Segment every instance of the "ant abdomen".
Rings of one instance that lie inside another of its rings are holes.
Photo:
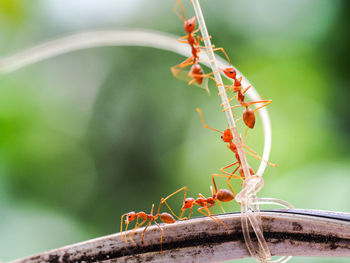
[[[190,72],[189,73],[192,78],[195,79],[196,82],[200,85],[201,85],[203,81],[203,77],[202,75],[204,74],[203,70],[200,65],[196,63],[197,64],[194,64],[191,68]]]
[[[243,120],[247,127],[250,127],[248,128],[253,129],[255,125],[255,115],[254,111],[248,108],[246,108],[246,109],[243,113]]]
[[[160,214],[160,218],[164,223],[171,224],[176,222],[176,221],[172,215],[168,213],[165,212]]]
[[[226,189],[219,189],[217,193],[216,192],[216,197],[219,201],[224,202],[228,202],[234,199],[234,197],[233,193]]]

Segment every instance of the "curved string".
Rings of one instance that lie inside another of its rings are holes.
[[[176,53],[186,57],[191,56],[191,51],[188,45],[180,43],[176,40],[180,37],[157,31],[136,29],[127,29],[123,30],[109,30],[89,31],[77,33],[50,40],[8,56],[0,58],[0,74],[8,74],[22,68],[56,56],[79,50],[96,47],[117,46],[140,46],[156,48]],[[271,148],[271,129],[270,122],[266,108],[263,108],[258,111],[259,116],[261,117],[264,131],[264,147],[262,157],[264,160],[268,160]],[[253,85],[246,94],[252,100],[261,100],[261,99]],[[223,68],[231,66],[223,59],[216,55],[215,58],[218,62],[218,66]],[[262,161],[259,166],[257,174],[262,175],[266,167],[266,163]],[[242,81],[242,85],[251,85],[247,79],[237,70],[238,73],[243,77]],[[200,60],[208,60],[207,54],[200,54]],[[203,64],[208,66],[208,62]]]

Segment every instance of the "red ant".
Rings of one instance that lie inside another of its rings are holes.
[[[192,57],[191,57],[187,59],[183,62],[178,65],[180,67],[185,67],[197,63],[199,59],[198,54],[200,51],[199,43],[201,39],[200,35],[196,37],[195,34],[200,30],[199,26],[195,31],[196,25],[196,18],[195,16],[189,19],[186,19],[183,4],[182,6],[181,0],[177,0],[176,4],[174,8],[174,11],[179,18],[183,21],[184,21],[184,30],[188,34],[178,39],[178,41],[182,43],[189,44],[191,48]],[[176,8],[178,4],[181,10],[182,16],[178,13],[177,8]]]
[[[190,209],[190,211],[188,217],[182,219],[189,219],[193,211],[193,206],[196,205],[201,206],[197,210],[204,215],[209,217],[213,220],[218,224],[221,223],[227,230],[228,234],[230,234],[230,231],[226,224],[224,223],[218,218],[213,217],[211,212],[210,209],[212,207],[217,203],[218,203],[224,213],[226,213],[225,212],[221,205],[219,201],[224,202],[228,202],[234,199],[235,195],[230,191],[226,189],[221,189],[217,190],[217,187],[213,176],[212,179],[214,184],[215,190],[214,192],[212,185],[210,188],[212,196],[207,198],[206,199],[203,195],[199,194],[199,198],[196,199],[192,198],[186,198],[186,196],[187,192],[185,192],[184,198],[183,205],[181,209],[181,215],[182,215],[185,209]]]
[[[188,84],[190,85],[196,82],[198,85],[202,85],[204,76],[205,78],[212,74],[205,75],[202,67],[198,64],[199,60],[198,54],[200,51],[199,42],[201,38],[199,36],[195,37],[195,33],[198,32],[199,28],[194,31],[196,24],[196,17],[193,17],[184,21],[184,28],[187,33],[184,37],[181,37],[178,41],[182,43],[187,43],[190,45],[192,53],[192,57],[189,58],[177,65],[171,68],[173,75],[178,78],[182,79],[186,81],[189,79]],[[189,66],[192,65],[191,70],[184,76],[182,76],[183,72],[182,68]],[[204,88],[208,91],[206,82]]]
[[[185,67],[190,65],[198,63],[199,61],[198,53],[202,50],[200,49],[206,49],[206,47],[200,45],[200,41],[204,41],[204,39],[199,36],[196,37],[195,34],[200,30],[199,26],[196,30],[194,30],[196,26],[196,18],[195,16],[187,20],[184,20],[184,29],[187,34],[177,40],[181,43],[187,43],[190,45],[191,49],[192,57],[191,57],[178,65],[181,67]],[[229,62],[231,64],[230,60],[224,48],[217,48],[213,45],[212,44],[213,51],[222,51],[226,58]]]
[[[123,219],[125,215],[126,217],[125,221],[126,227],[125,232],[124,237],[125,235],[125,241],[127,244],[127,238],[126,234],[128,227],[129,223],[136,219],[136,223],[133,231],[139,228],[148,221],[149,221],[143,231],[141,235],[142,243],[145,244],[144,238],[144,234],[149,226],[150,226],[153,221],[161,231],[161,236],[160,240],[161,252],[162,250],[162,242],[164,231],[160,225],[155,221],[158,219],[167,224],[172,224],[176,222],[174,218],[171,214],[165,212],[161,213],[160,212],[161,207],[164,202],[173,214],[174,214],[170,207],[166,202],[166,200],[183,189],[187,189],[187,187],[183,187],[165,198],[162,198],[159,204],[157,213],[153,216],[154,209],[154,205],[153,203],[150,215],[142,211],[137,213],[133,211],[122,215],[121,218],[121,227],[120,231],[121,235],[121,239],[123,242]],[[139,224],[139,218],[144,221]]]
[[[234,84],[233,85],[228,87],[228,89],[232,89],[233,93],[237,93],[237,99],[240,104],[238,105],[232,106],[231,109],[237,107],[245,107],[245,109],[243,113],[243,120],[247,127],[253,129],[255,125],[255,111],[257,111],[262,108],[268,105],[273,101],[269,100],[265,100],[249,102],[245,102],[245,98],[244,94],[251,88],[251,85],[246,88],[246,89],[242,91],[243,88],[242,88],[241,84],[242,80],[242,76],[238,78],[236,78],[236,70],[232,67],[228,67],[230,68],[221,69],[221,71],[223,71],[226,76],[234,80]],[[257,103],[265,103],[265,104],[253,110],[252,110],[247,107]],[[227,108],[222,111],[225,111],[229,108]],[[233,100],[231,99],[230,98],[229,102]]]
[[[188,81],[187,77],[191,78],[188,83],[190,85],[196,83],[201,86],[203,82],[203,78],[208,77],[214,73],[205,75],[200,65],[198,64],[199,60],[198,54],[201,49],[205,49],[207,47],[200,46],[200,41],[205,40],[198,36],[196,38],[195,34],[200,30],[199,26],[195,31],[196,25],[196,18],[195,16],[187,20],[185,17],[184,9],[181,0],[177,0],[174,10],[176,14],[184,23],[184,29],[187,34],[179,39],[178,41],[182,43],[188,43],[191,48],[192,56],[181,63],[171,68],[173,75],[178,78]],[[191,68],[186,77],[182,75],[182,68],[186,67],[192,65]],[[217,48],[213,45],[213,51],[221,50],[229,61],[229,57],[223,48]],[[178,4],[181,10],[182,16],[178,13],[177,8]],[[208,91],[207,84],[203,87]]]
[[[204,78],[211,78],[210,76],[214,74],[212,73],[208,74],[204,74],[204,72],[201,66],[197,63],[194,63],[189,71],[187,71],[183,70],[179,65],[173,66],[171,69],[172,73],[175,77],[184,81],[188,82],[188,86],[189,85],[195,84],[207,90],[207,82],[203,83]]]
[[[234,192],[233,188],[232,187],[229,182],[232,178],[242,179],[240,180],[244,181],[246,177],[241,166],[241,161],[238,153],[236,144],[233,141],[233,135],[230,129],[227,129],[223,132],[220,131],[216,129],[206,125],[202,114],[201,110],[197,108],[196,110],[199,112],[201,119],[203,127],[213,130],[222,134],[221,138],[224,142],[229,144],[228,147],[235,155],[235,157],[237,161],[231,164],[220,169],[221,173],[222,172],[227,175],[218,175],[216,174],[212,176],[227,177],[229,177],[228,178],[227,182],[232,192]],[[270,165],[276,167],[277,165],[264,160],[254,151],[245,145],[243,143],[243,147],[247,149],[248,151],[243,150],[245,151],[244,152],[253,157],[260,160],[265,162]],[[231,173],[226,172],[225,170],[233,166],[238,165],[235,170]],[[249,167],[249,171],[251,175],[255,174],[252,168]],[[235,175],[235,173],[238,169],[241,175],[240,177]]]

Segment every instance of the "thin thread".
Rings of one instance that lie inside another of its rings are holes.
[[[241,202],[241,219],[244,238],[248,249],[251,255],[259,262],[267,262],[283,263],[288,261],[291,257],[282,257],[276,261],[270,261],[271,257],[271,254],[263,234],[261,219],[259,213],[259,200],[256,195],[259,190],[263,187],[264,182],[262,177],[262,173],[266,166],[260,170],[256,180],[250,175],[249,168],[243,149],[243,143],[236,128],[234,119],[228,98],[221,78],[213,51],[211,41],[206,26],[203,14],[198,0],[192,0],[192,2],[205,46],[208,50],[209,63],[212,69],[219,90],[219,94],[223,105],[227,105],[228,110],[225,112],[229,126],[234,135],[234,139],[241,162],[242,167],[246,178],[241,191],[236,197],[237,201]],[[258,241],[258,246],[254,246],[250,237],[248,220],[250,222]],[[260,200],[260,201],[265,202],[269,201],[271,204],[274,200],[270,199],[268,200]],[[251,201],[255,199],[255,203]]]
[[[242,168],[244,173],[247,178],[251,176],[249,171],[249,167],[243,149],[243,144],[236,127],[231,107],[224,86],[215,57],[212,46],[211,41],[207,29],[203,14],[198,0],[193,0],[192,2],[198,23],[206,49],[208,50],[207,54],[212,71],[217,84],[222,104],[228,106],[228,110],[225,112],[229,127],[232,132],[234,136],[234,140],[240,159]]]

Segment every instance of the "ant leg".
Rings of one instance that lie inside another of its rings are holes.
[[[173,67],[178,67],[183,68],[188,66],[193,65],[193,56],[185,60],[179,64]]]
[[[253,86],[252,85],[248,86],[243,92],[242,90],[242,94],[244,94]],[[230,99],[232,99],[239,97],[238,96],[238,94],[236,94],[236,96],[235,94],[233,98]]]
[[[253,85],[249,85],[242,93],[243,94],[245,94],[252,86]],[[236,96],[237,96],[237,95],[236,94]]]
[[[222,132],[216,129],[206,125],[204,121],[203,114],[202,116],[202,111],[198,108],[196,109],[197,111],[200,115],[203,127],[209,129],[210,129],[214,131],[216,131],[222,134],[223,134]]]
[[[154,204],[152,204],[151,213],[150,213],[153,217],[154,208]],[[159,207],[159,209],[160,209],[160,208]]]
[[[204,74],[191,74],[192,77],[196,77],[209,78],[213,80],[214,80],[216,79],[211,76],[213,75],[218,72],[210,72],[212,73]]]
[[[212,175],[212,179],[215,191],[215,195],[217,192],[217,188],[216,183],[214,177],[214,175]],[[213,196],[213,193],[212,194]]]
[[[187,194],[188,187],[184,186],[186,187],[183,187],[179,189],[173,193],[169,195],[165,198],[162,198],[162,202],[164,202],[171,197],[176,194],[183,190],[184,190],[184,194],[185,192],[184,196],[188,195]]]
[[[235,124],[239,121],[243,119],[241,116],[240,118],[239,118],[235,120]]]
[[[227,102],[226,103],[222,103],[221,106],[222,107],[224,107],[224,104],[230,103],[233,99],[234,101],[234,99],[237,95],[236,96],[229,98]],[[228,85],[224,85],[224,87],[226,86]],[[227,86],[230,87],[232,86]],[[226,89],[226,91],[227,91],[227,90]],[[219,93],[219,95],[220,95],[220,94]]]
[[[255,151],[244,144],[243,143],[243,147],[250,151],[251,153],[255,154],[255,155],[260,157],[256,151],[255,153]]]
[[[209,49],[211,48],[213,52],[218,51],[222,51],[222,52],[228,61],[231,66],[232,64],[227,53],[226,52],[223,47],[216,48],[215,45],[210,46],[212,47],[198,46],[202,49]],[[209,36],[209,37],[205,39],[201,38],[202,41],[209,39],[211,39],[211,36]],[[211,52],[210,50],[209,51],[205,51],[202,53],[207,53]]]
[[[217,189],[215,180],[214,179],[212,175],[213,182],[215,187],[215,194],[211,185],[210,188],[212,196],[217,193]],[[220,201],[218,200],[216,200],[216,201],[220,207],[223,213],[226,213],[223,207],[222,206]]]
[[[216,79],[213,77],[211,76],[217,73],[219,72],[217,71],[218,72],[213,72],[206,74],[201,74],[203,75],[197,74],[191,74],[191,76],[198,77],[207,78],[213,80],[216,84],[218,86],[222,84],[217,84]]]
[[[217,174],[214,176],[223,177],[228,177],[227,182],[228,185],[234,195],[235,197],[236,195],[236,194],[231,184],[230,185],[230,181],[232,178],[239,179],[243,182],[245,180],[240,176],[234,175],[241,166],[241,165],[238,161],[234,163],[225,167],[220,169],[221,172],[225,174],[226,175],[217,175]],[[232,173],[225,172],[224,170],[231,167],[236,164],[238,164],[238,165]],[[214,178],[213,179],[214,181]]]
[[[129,223],[130,222],[126,223],[126,228],[124,234],[125,239],[125,243],[127,243],[127,235],[126,235]]]
[[[220,222],[227,230],[228,234],[232,233],[231,232],[227,226],[218,218],[215,218],[212,216],[210,211],[209,208],[205,207],[201,207],[203,208],[199,208],[198,211],[206,216],[210,217],[213,220],[219,225]],[[206,210],[207,213],[206,213],[203,211],[201,210]]]
[[[122,215],[121,218],[121,224],[120,231],[121,237],[121,241],[123,241],[123,231],[122,233],[123,227],[123,219],[125,215],[126,217],[127,213],[126,213]]]
[[[205,74],[194,74],[190,73],[189,75],[193,79],[188,82],[188,85],[192,85],[195,81],[196,82],[198,78],[203,79],[205,78],[215,80],[212,76],[214,73],[212,72],[213,73]],[[206,81],[206,82],[202,84],[209,94],[209,90],[207,86],[208,86],[208,81]]]
[[[214,177],[219,177],[228,178],[227,183],[230,189],[234,196],[235,198],[236,194],[231,184],[230,185],[230,181],[232,178],[239,179],[242,181],[243,181],[242,177],[238,177],[238,176],[235,177],[228,175],[212,174],[212,179],[215,184],[215,180]]]
[[[194,61],[194,57],[192,55],[191,57],[187,59],[181,63],[175,66],[181,67],[179,68],[187,67],[194,64],[193,59]],[[194,63],[207,63],[205,62],[209,63],[213,61],[211,60],[206,60],[208,59],[200,60],[199,59]]]
[[[254,112],[257,111],[262,108],[270,104],[271,104],[272,100],[267,100],[267,103],[253,110]]]
[[[193,37],[200,29],[200,28],[198,25],[197,29],[192,32]],[[199,37],[198,35],[197,38]]]
[[[150,221],[146,226],[141,235],[143,245],[145,245],[144,238],[144,234],[147,229],[150,225],[152,221]]]
[[[230,109],[232,110],[233,109],[238,107],[242,107],[242,105],[240,104],[239,104],[229,107],[226,108],[221,111],[225,112]]]
[[[182,218],[182,216],[184,212],[184,211],[181,212],[181,216],[179,217],[183,220],[187,220],[190,219],[191,215],[193,211],[193,205],[192,205],[188,216],[184,218]]]
[[[178,39],[178,42],[185,44],[189,43],[187,42],[189,41],[183,39],[186,39],[188,36],[187,35]]]
[[[200,198],[207,199],[200,193],[198,194]]]
[[[160,205],[164,203],[165,203],[165,204],[168,208],[172,214],[173,215],[178,219],[182,218],[180,217],[178,217],[173,211],[169,205],[166,201],[168,199],[174,195],[178,193],[183,190],[184,190],[184,200],[186,199],[187,193],[188,188],[187,187],[183,187],[179,189],[173,193],[169,195],[166,198],[162,198],[161,201]],[[158,213],[159,215],[160,209],[159,207]]]
[[[217,202],[221,209],[223,213],[227,213],[226,212],[222,206],[220,201],[218,199]]]
[[[206,47],[204,46],[199,45],[200,41],[203,42],[206,40],[210,40],[212,37],[213,36],[209,36],[205,38],[204,38],[200,36],[197,36],[196,40],[195,45],[199,47],[198,48],[206,49]],[[197,33],[200,29],[199,25],[197,29],[198,30],[196,30],[192,33]]]
[[[193,206],[192,206],[187,219],[189,219],[191,217],[193,210]]]
[[[212,36],[207,36],[209,37],[204,38],[200,36],[199,38],[203,43],[205,40],[209,40],[212,39]],[[205,46],[202,48],[207,48]]]
[[[160,226],[155,220],[154,222],[157,227],[158,225],[158,227],[161,231],[160,246],[160,253],[162,253],[162,238],[163,240],[164,231],[162,227],[160,227]]]
[[[263,159],[261,159],[263,158],[259,156],[258,153],[257,153],[245,145],[242,146],[248,150],[249,151],[245,151],[244,149],[244,152],[253,157],[257,159],[265,162],[269,165],[275,167],[277,167],[277,165],[273,163],[271,163]]]
[[[222,51],[222,52],[226,58],[230,65],[232,65],[231,61],[230,60],[228,55],[224,49],[224,48],[221,47],[217,48],[216,49],[215,45],[212,45],[212,50],[213,52],[218,51]]]
[[[247,141],[247,139],[248,127],[245,128],[244,136],[244,140]],[[241,119],[243,118],[241,118],[236,121],[236,122]]]
[[[137,224],[133,230],[136,230],[142,226],[147,220],[148,219],[144,219],[140,224]]]
[[[136,224],[133,230],[129,235],[129,239],[133,242],[134,242],[133,237],[135,235],[135,231],[139,228],[146,222],[147,222],[147,219],[145,219],[145,220],[140,223],[141,224]],[[138,221],[138,218],[137,219]]]
[[[209,209],[206,207],[200,207],[202,208],[198,208],[197,210],[204,215],[209,217],[210,218],[218,225],[219,225],[219,224],[216,219],[215,217],[214,219],[213,215],[212,217],[208,211]],[[205,210],[208,212],[206,213],[203,211],[201,210]]]
[[[238,170],[239,166],[240,168],[240,163],[238,161],[236,162],[235,162],[220,169],[221,172],[230,176],[234,176],[232,177],[237,178],[235,177],[239,178],[239,177],[233,174]],[[229,173],[225,171],[223,171],[235,165],[238,164],[239,164],[237,168],[235,169],[233,173]]]
[[[272,100],[263,100],[261,101],[256,101],[250,102],[248,103],[248,107],[254,104],[259,103],[265,103],[265,104],[253,110],[254,112],[272,103]]]

